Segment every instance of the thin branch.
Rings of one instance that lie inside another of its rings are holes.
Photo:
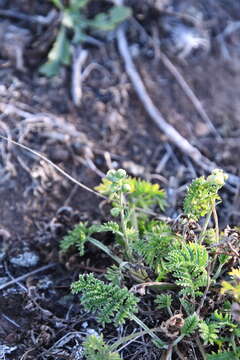
[[[207,357],[203,346],[200,340],[199,336],[196,337],[196,342],[198,346],[200,352],[202,356],[203,360],[207,360]]]
[[[193,146],[166,121],[158,109],[153,103],[133,62],[130,54],[127,42],[123,25],[118,28],[117,34],[117,38],[119,50],[125,64],[126,71],[132,82],[134,88],[146,111],[161,131],[163,131],[174,144],[183,152],[192,158],[196,163],[201,164],[204,169],[210,171],[215,168],[215,164],[214,164],[207,159],[202,159],[204,158],[200,151]]]
[[[2,290],[14,284],[19,283],[19,282],[24,280],[28,277],[47,270],[51,268],[56,266],[56,264],[51,264],[47,265],[32,271],[27,273],[27,274],[22,275],[0,286],[0,290]]]
[[[197,148],[192,145],[172,126],[165,120],[161,113],[158,109],[154,104],[149,95],[132,59],[128,46],[127,40],[125,35],[124,24],[118,28],[117,33],[117,40],[120,53],[124,61],[125,65],[126,71],[138,96],[144,107],[146,111],[157,126],[180,150],[188,156],[205,171],[210,172],[218,166],[215,163],[211,161],[203,155],[201,153]],[[232,184],[236,185],[240,183],[240,178],[230,173],[229,176],[228,181]],[[120,0],[115,0],[115,4],[121,5],[123,2]]]
[[[46,157],[40,153],[33,150],[25,145],[24,145],[6,137],[2,135],[0,135],[0,139],[1,138],[14,144],[30,152],[43,160],[52,166],[52,167],[63,175],[71,181],[87,191],[92,193],[101,198],[106,199],[106,197],[95,191],[90,188],[82,183],[75,179],[65,171],[58,166]]]
[[[72,70],[72,95],[73,101],[75,106],[80,106],[82,97],[82,68],[87,59],[88,55],[88,51],[84,49],[83,50],[80,46],[76,48],[75,47],[74,52]]]
[[[210,131],[215,134],[218,140],[222,140],[222,137],[221,137],[211,121],[208,115],[204,109],[200,101],[194,93],[193,91],[187,83],[182,75],[178,70],[176,67],[165,54],[161,51],[160,54],[160,58],[165,66],[175,78],[182,89],[194,106],[196,110],[200,116],[207,125]]]
[[[37,15],[29,15],[12,10],[6,10],[0,9],[0,16],[10,18],[26,21],[32,23],[39,23],[43,25],[49,25],[55,18],[57,14],[57,11],[55,10],[54,9],[49,12],[47,16]]]

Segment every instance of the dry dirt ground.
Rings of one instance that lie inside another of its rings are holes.
[[[53,7],[50,2],[21,0],[16,1],[0,0],[0,120],[1,133],[42,153],[78,180],[92,188],[100,182],[102,176],[110,168],[124,168],[131,174],[159,183],[168,192],[169,204],[167,215],[176,217],[181,211],[181,203],[186,186],[193,177],[203,174],[202,169],[194,164],[191,159],[172,144],[150,119],[138,98],[126,73],[113,36],[101,37],[101,47],[87,45],[88,57],[84,67],[90,70],[82,85],[82,98],[80,107],[74,106],[71,93],[71,67],[62,68],[58,76],[48,79],[39,74],[38,69],[46,56],[58,26],[53,23],[44,25],[36,21],[29,21],[36,15],[46,16]],[[69,293],[69,285],[79,272],[93,268],[100,273],[104,270],[101,255],[96,263],[95,254],[90,248],[90,260],[81,259],[75,254],[69,259],[58,256],[58,242],[72,225],[82,220],[101,220],[103,216],[100,200],[72,183],[39,158],[16,146],[1,141],[0,174],[0,293],[0,359],[13,359],[81,359],[77,349],[82,340],[78,337],[85,325],[91,330],[98,328],[93,318],[82,311]],[[201,0],[197,4],[194,0],[166,1],[170,14],[157,10],[157,1],[141,2],[130,0],[135,20],[131,20],[127,35],[133,59],[151,97],[165,118],[175,129],[208,158],[227,171],[239,176],[240,134],[240,25],[240,3],[234,0],[230,1]],[[213,133],[207,124],[202,119],[176,79],[164,65],[160,56],[160,45],[202,104],[217,132]],[[171,13],[186,14],[188,9],[192,9],[193,15],[201,18],[203,27],[197,37],[202,39],[197,46],[185,54],[187,40],[180,37],[182,18]],[[222,224],[239,224],[240,213],[239,188],[228,185],[223,195]],[[124,359],[157,359],[158,355],[150,344],[140,342],[124,351]],[[17,35],[20,28],[28,31],[29,41],[23,51],[24,69],[16,69],[15,51],[19,49],[19,39],[7,39],[7,32],[11,31],[10,25],[18,26],[11,36]],[[51,268],[2,289],[4,283],[48,264],[54,264]],[[118,336],[117,332],[109,327],[105,335]],[[25,14],[30,18],[20,19],[18,14]]]

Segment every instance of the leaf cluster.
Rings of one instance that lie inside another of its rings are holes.
[[[87,223],[82,222],[75,226],[73,230],[69,231],[69,232],[63,239],[60,243],[60,246],[61,250],[66,251],[72,246],[76,246],[79,251],[80,255],[83,256],[84,254],[84,246],[91,232],[90,232],[88,226],[87,228]]]
[[[151,300],[152,311],[157,310],[164,319],[162,329],[172,326],[169,332],[164,332],[173,348],[185,337],[197,333],[202,344],[199,351],[205,351],[205,359],[239,359],[239,344],[240,330],[238,313],[234,317],[232,304],[224,302],[224,297],[217,297],[221,283],[222,287],[221,293],[235,299],[235,312],[239,311],[240,293],[240,271],[235,264],[239,264],[239,260],[227,253],[222,252],[221,243],[226,240],[223,232],[219,231],[215,205],[220,199],[218,192],[226,179],[225,174],[218,169],[206,178],[202,177],[194,181],[189,187],[184,204],[186,214],[184,228],[176,231],[174,227],[162,221],[151,219],[148,214],[142,215],[139,208],[148,210],[160,201],[163,209],[166,195],[159,187],[138,179],[129,178],[124,170],[111,170],[96,189],[108,197],[112,205],[111,213],[115,220],[100,224],[89,225],[83,222],[66,236],[61,245],[62,250],[67,250],[70,246],[76,245],[82,256],[87,240],[97,246],[117,262],[107,269],[105,276],[108,283],[99,280],[92,275],[80,275],[79,280],[72,284],[72,293],[81,294],[80,300],[85,309],[95,313],[98,321],[104,325],[112,322],[116,326],[124,323],[127,319],[136,321],[147,334],[151,336],[155,345],[166,349],[166,342],[156,336],[136,315],[139,299],[134,295],[134,291],[144,296],[147,291]],[[111,349],[119,347],[108,347],[101,337],[90,339],[89,351],[86,355],[88,360],[97,359],[105,360],[119,358],[118,354],[112,353]],[[117,245],[111,245],[111,250],[94,238],[94,233],[112,231]],[[198,220],[202,216],[206,216],[204,225],[199,224],[193,241],[186,235],[186,231],[192,231],[187,226],[192,224],[191,219]],[[220,283],[222,275],[227,273],[229,264],[234,264],[235,268],[229,273],[229,277]],[[215,226],[208,229],[210,217],[214,211]],[[132,287],[130,291],[125,287],[130,281]],[[194,344],[199,347],[199,340]],[[133,280],[136,284],[132,285]]]
[[[96,312],[97,316],[97,320],[102,324],[114,322],[116,326],[122,324],[128,319],[132,317],[130,316],[138,311],[137,302],[138,304],[138,299],[135,295],[131,293],[125,288],[120,288],[119,286],[110,284],[106,284],[102,281],[95,278],[92,273],[85,276],[83,275],[79,275],[79,280],[73,283],[71,287],[73,293],[76,294],[81,293],[81,302],[85,309],[89,311]]]
[[[156,308],[160,309],[169,308],[171,307],[172,301],[173,300],[171,295],[167,294],[160,294],[162,295],[157,295],[155,300]]]
[[[172,274],[176,279],[176,284],[182,288],[179,294],[193,296],[198,296],[203,293],[199,290],[203,287],[207,285],[207,280],[208,280],[206,268],[208,264],[208,253],[206,249],[203,245],[192,243],[188,243],[186,244],[182,244],[181,248],[172,250],[167,257],[168,262],[167,264],[167,268]]]
[[[61,23],[60,28],[52,48],[49,53],[47,62],[40,67],[40,72],[49,77],[57,75],[60,69],[61,65],[69,65],[71,61],[71,45],[83,43],[88,39],[87,31],[91,30],[110,31],[115,29],[118,25],[131,16],[131,8],[124,6],[112,6],[108,12],[100,12],[92,18],[89,18],[86,14],[86,7],[92,0],[69,0],[69,5],[65,6],[61,0],[52,0],[53,4],[61,11]]]
[[[116,201],[118,197],[120,192],[127,194],[127,198],[129,206],[133,206],[145,209],[148,209],[157,204],[162,211],[165,207],[166,203],[166,196],[164,191],[160,188],[158,184],[152,184],[144,180],[133,178],[127,175],[125,171],[121,169],[117,170],[110,170],[107,175],[99,186],[95,187],[95,190],[99,191],[102,194],[109,196],[110,200]]]
[[[172,231],[169,225],[163,222],[159,221],[153,221],[148,223],[146,227],[143,228],[142,233],[140,239],[136,243],[134,248],[136,252],[142,256],[145,263],[155,270],[158,271],[162,264],[164,259],[174,247],[175,242],[177,242],[176,236]]]
[[[85,355],[87,360],[119,360],[121,359],[118,353],[114,352],[112,352],[110,346],[109,346],[104,342],[103,337],[102,335],[98,336],[99,337],[92,335],[87,337],[87,339],[83,342],[84,352]]]
[[[225,173],[219,169],[215,169],[210,176],[206,178],[203,176],[199,178],[195,179],[189,187],[184,202],[184,211],[186,215],[193,219],[197,221],[201,217],[207,215],[210,211],[213,205],[216,200],[220,201],[221,200],[218,192],[224,184],[226,177]]]
[[[191,314],[193,315],[188,316],[184,322],[184,324],[182,328],[181,329],[181,334],[185,336],[187,335],[191,335],[197,328],[198,327],[199,319],[198,315],[195,313]]]
[[[236,301],[240,303],[240,268],[236,269],[232,269],[232,271],[228,273],[231,277],[231,280],[229,281],[224,281],[222,282],[222,286],[221,293],[223,294],[227,293],[231,295]]]

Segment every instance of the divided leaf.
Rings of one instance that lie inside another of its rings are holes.
[[[162,295],[157,295],[157,296],[155,300],[155,304],[156,304],[158,309],[169,308],[171,306],[172,302],[172,296],[168,294],[160,294]]]
[[[84,352],[85,355],[87,360],[121,360],[121,359],[118,353],[114,352],[112,352],[110,346],[109,346],[104,342],[102,334],[98,337],[93,335],[87,337],[87,339],[83,342]]]
[[[211,344],[212,345],[215,343],[219,336],[218,334],[219,332],[219,328],[218,324],[213,322],[209,323],[204,322],[206,321],[202,321],[198,323],[199,328],[201,337],[203,340],[205,345]]]
[[[40,67],[39,71],[43,74],[49,77],[55,76],[58,72],[61,65],[62,64],[69,65],[70,63],[70,44],[68,38],[67,40],[66,32],[66,28],[62,26],[53,45],[53,46],[48,55],[48,61]]]
[[[207,177],[207,179],[203,176],[199,178],[195,179],[189,187],[184,202],[184,213],[194,220],[198,221],[199,218],[208,214],[211,210],[213,203],[217,200],[222,200],[218,194],[219,189],[223,186],[226,179],[227,179],[227,175],[220,169],[216,169],[212,171],[211,175]]]
[[[189,335],[193,333],[196,329],[198,325],[199,321],[199,318],[197,314],[195,313],[186,318],[183,327],[181,329],[181,334],[184,335]]]
[[[128,319],[132,317],[130,316],[138,311],[137,304],[139,299],[125,288],[120,288],[119,286],[111,284],[105,284],[104,282],[97,279],[92,275],[94,274],[90,274],[85,276],[80,274],[79,280],[73,283],[71,287],[74,294],[81,293],[81,296],[80,300],[85,309],[94,312],[96,312],[98,321],[103,324],[114,322],[116,326],[122,324]]]
[[[172,250],[167,257],[168,262],[165,267],[170,271],[176,279],[177,277],[176,284],[183,288],[180,292],[180,294],[194,296],[202,295],[201,294],[200,288],[206,286],[208,278],[206,268],[208,264],[208,253],[206,249],[203,245],[193,243],[183,244],[181,249],[176,250]]]
[[[84,246],[87,240],[88,240],[89,230],[87,227],[87,223],[81,223],[77,225],[76,225],[74,229],[70,231],[69,232],[63,239],[60,243],[60,246],[61,250],[66,251],[72,246],[76,246],[77,247],[82,257],[84,254]]]

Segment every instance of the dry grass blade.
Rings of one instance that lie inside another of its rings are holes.
[[[0,139],[1,138],[26,150],[30,152],[43,160],[52,166],[52,167],[63,175],[70,180],[70,181],[84,189],[94,194],[99,197],[106,199],[105,196],[104,196],[85,185],[74,178],[58,166],[46,157],[43,155],[22,144],[8,138],[2,135],[0,135]]]
[[[40,272],[42,272],[51,268],[57,265],[55,264],[50,264],[48,265],[47,265],[32,271],[27,273],[27,274],[22,275],[17,278],[14,279],[0,286],[0,290],[2,290],[12,285],[24,280],[28,277],[36,274]]]

